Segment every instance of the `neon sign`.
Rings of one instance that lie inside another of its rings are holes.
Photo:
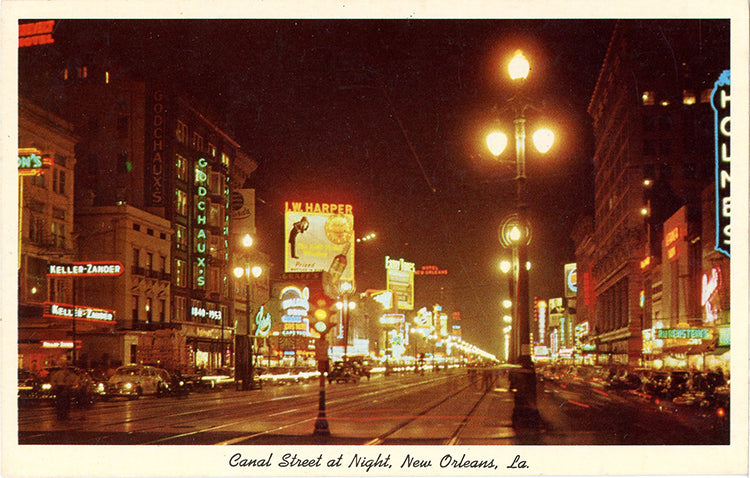
[[[28,47],[38,45],[54,44],[54,39],[52,36],[55,24],[54,20],[20,24],[19,25],[19,48]]]
[[[151,168],[151,205],[155,206],[163,204],[163,158],[162,153],[164,150],[164,120],[163,115],[164,111],[163,98],[163,93],[160,89],[153,92],[152,121],[152,130],[151,135],[152,145]]]
[[[413,272],[415,271],[415,263],[411,262],[408,262],[403,259],[391,259],[388,255],[385,258],[385,266],[386,270],[396,271]]]
[[[641,260],[640,263],[640,268],[643,269],[647,268],[651,263],[651,256],[647,256],[647,257]]]
[[[571,263],[569,264],[565,264],[564,269],[565,269],[566,297],[573,297],[577,294],[578,290],[577,279],[577,267],[575,263]]]
[[[281,307],[286,316],[297,317],[303,317],[307,316],[310,307],[309,302],[309,290],[306,286],[302,289],[295,286],[287,286],[280,292]]]
[[[715,84],[711,98],[711,104],[714,111],[715,140],[716,210],[716,240],[715,249],[730,257],[730,252],[731,219],[730,214],[731,209],[730,196],[730,167],[731,163],[730,144],[730,70],[724,70]]]
[[[659,339],[710,339],[710,333],[709,329],[703,328],[691,328],[677,329],[674,328],[670,329],[656,329],[656,337]]]
[[[709,278],[708,274],[703,274],[702,279],[702,286],[701,303],[704,307],[706,314],[706,322],[714,322],[718,318],[718,314],[716,310],[712,305],[711,300],[716,293],[720,284],[720,271],[719,267],[713,267],[711,273],[711,277]]]
[[[208,318],[215,321],[220,321],[222,318],[222,312],[219,310],[206,309],[202,307],[192,307],[191,314],[193,317]]]
[[[50,159],[48,155],[43,155],[41,151],[35,148],[19,148],[18,153],[18,174],[22,176],[32,176],[41,174],[45,168],[50,167]]]
[[[66,276],[77,277],[114,277],[122,274],[124,267],[122,263],[118,261],[105,261],[101,262],[75,262],[71,264],[50,264],[47,277],[62,277]]]
[[[82,320],[86,320],[96,322],[115,322],[115,311],[104,309],[85,306],[45,302],[43,316],[49,318],[57,318]]]
[[[546,319],[547,311],[547,303],[543,300],[539,300],[537,303],[537,310],[539,337],[539,344],[545,344]]]
[[[264,312],[264,306],[261,305],[257,313],[255,318],[256,330],[256,335],[263,336],[267,336],[270,331],[272,323],[271,314]]]
[[[206,262],[207,258],[206,254],[207,236],[206,228],[207,220],[206,212],[207,208],[207,199],[208,191],[206,186],[208,181],[208,175],[206,171],[208,164],[205,158],[200,158],[197,162],[197,166],[195,170],[195,184],[197,185],[196,192],[198,197],[196,205],[196,220],[195,249],[196,254],[195,283],[197,287],[204,287],[206,283],[206,277],[207,269]]]

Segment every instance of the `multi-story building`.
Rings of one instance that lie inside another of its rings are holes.
[[[22,96],[19,100],[19,241],[19,367],[38,368],[53,364],[62,353],[70,353],[73,347],[73,321],[67,316],[50,314],[46,307],[52,304],[71,304],[80,303],[74,295],[74,278],[48,277],[50,263],[71,263],[75,258],[74,219],[74,170],[76,163],[74,148],[77,140],[71,124]]]
[[[166,292],[164,308],[165,322],[184,335],[189,365],[210,368],[229,363],[232,359],[235,325],[231,270],[229,207],[232,186],[242,185],[257,166],[225,129],[214,122],[192,103],[165,85],[148,80],[134,79],[101,60],[87,64],[78,58],[74,68],[66,67],[55,77],[47,75],[48,80],[61,82],[54,89],[59,99],[59,114],[71,122],[79,138],[75,147],[77,158],[75,197],[88,208],[81,218],[82,235],[94,217],[109,211],[125,223],[145,223],[141,226],[167,236],[169,251],[153,248],[155,273],[161,274],[159,262],[163,256],[165,276],[145,277],[146,281],[157,278],[159,291]],[[161,297],[128,291],[118,315],[118,325],[143,331],[146,322],[140,315],[151,298],[154,311],[159,311]],[[134,282],[140,275],[132,273],[135,267],[148,269],[148,247],[140,247],[140,239],[153,239],[131,234],[132,243],[116,253],[125,255],[131,277],[123,282]],[[134,360],[126,346],[118,360],[126,362]],[[151,216],[166,219],[167,227]],[[135,261],[134,250],[139,250],[138,265]],[[87,255],[90,250],[82,248],[80,254]]]
[[[115,313],[115,329],[107,331],[91,332],[82,337],[80,361],[92,366],[98,365],[105,366],[144,362],[175,368],[188,365],[185,350],[186,337],[174,328],[170,306],[171,288],[171,225],[166,219],[128,205],[91,207],[79,203],[76,207],[76,224],[79,235],[79,261],[122,264],[122,274],[113,278],[101,278],[95,277],[79,280],[79,297],[87,303],[107,304]],[[160,349],[153,347],[158,338]],[[168,346],[164,343],[166,335],[170,340]]]
[[[578,258],[579,273],[584,279],[584,287],[579,290],[579,303],[586,288],[586,274],[590,274],[595,298],[590,333],[599,354],[605,361],[634,365],[642,362],[642,330],[650,326],[651,319],[641,306],[641,290],[657,291],[658,277],[642,272],[641,261],[663,268],[661,253],[665,233],[663,224],[683,205],[691,215],[700,208],[701,190],[713,180],[713,117],[710,100],[714,82],[729,65],[729,22],[717,20],[670,20],[664,21],[624,20],[617,22],[588,110],[593,120],[595,139],[595,210],[592,233],[578,238],[578,252],[592,254],[584,259]],[[662,312],[670,314],[667,320],[679,320],[680,314],[691,312],[693,303],[685,302],[688,308],[679,312],[674,307],[662,307],[672,285],[661,280],[660,288]],[[700,233],[690,237],[690,241],[700,241]],[[686,292],[684,300],[691,301],[691,292]]]

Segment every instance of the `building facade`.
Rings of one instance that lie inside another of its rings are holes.
[[[77,140],[71,124],[24,97],[19,97],[19,275],[18,303],[19,307],[19,367],[40,369],[46,365],[53,365],[63,353],[70,353],[73,348],[73,320],[64,316],[52,316],[48,310],[50,304],[73,304],[77,302],[74,292],[74,278],[48,278],[49,263],[70,263],[75,259],[74,216],[74,172],[76,164],[75,145]]]
[[[586,308],[590,323],[590,340],[596,344],[596,351],[603,361],[637,366],[643,363],[643,330],[650,328],[655,313],[670,322],[685,320],[696,312],[697,281],[683,277],[701,268],[697,264],[701,239],[700,224],[692,221],[694,215],[700,216],[702,190],[714,180],[713,115],[710,102],[714,83],[729,64],[728,21],[671,21],[622,20],[617,23],[588,109],[593,121],[595,140],[595,209],[591,234],[584,234],[577,238],[577,252],[587,257],[577,257],[584,283],[577,302],[594,303],[593,310]],[[689,231],[682,229],[675,241],[687,245],[678,265],[662,256],[665,240],[673,237],[671,217],[683,207]],[[652,291],[648,314],[642,306],[642,293],[646,290]],[[594,298],[581,297],[586,291],[586,274],[590,274]],[[643,271],[660,267],[661,275]]]

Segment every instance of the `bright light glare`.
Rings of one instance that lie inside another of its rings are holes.
[[[528,61],[520,50],[516,50],[513,57],[508,65],[508,71],[512,80],[526,79],[529,73],[530,69],[530,65]]]
[[[510,261],[504,260],[500,262],[500,270],[504,273],[508,273],[511,269],[512,265]]]
[[[250,234],[246,234],[242,239],[242,243],[244,247],[250,247],[252,246],[254,241],[251,235]]]
[[[517,226],[513,226],[509,233],[509,238],[510,238],[512,242],[518,242],[521,238],[522,233],[521,232],[520,228]]]
[[[486,139],[486,143],[491,153],[495,156],[499,156],[504,150],[507,145],[507,137],[503,132],[495,131],[487,135]]]
[[[354,310],[356,307],[356,303],[354,302],[349,302],[348,305],[349,310]]]
[[[543,154],[548,152],[551,148],[554,142],[554,133],[548,129],[544,128],[536,131],[533,135],[533,142],[536,148],[539,152]]]
[[[349,282],[342,282],[340,285],[340,289],[343,294],[352,290],[352,284]]]
[[[512,317],[509,315],[504,315],[503,318],[503,322],[509,324],[512,322]]]
[[[503,307],[507,309],[511,307],[512,305],[512,301],[508,299],[504,299],[502,303]]]
[[[244,272],[244,268],[240,267],[235,267],[233,271],[235,277],[239,278],[243,276]]]
[[[531,264],[528,260],[526,263],[526,270],[530,270],[531,268]]]
[[[259,266],[253,266],[251,270],[251,274],[257,279],[262,273],[262,268]]]

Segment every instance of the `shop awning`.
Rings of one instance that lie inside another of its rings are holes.
[[[715,355],[719,356],[724,354],[730,351],[730,347],[726,346],[722,347],[717,347],[713,350],[709,352],[708,351],[708,355]]]

